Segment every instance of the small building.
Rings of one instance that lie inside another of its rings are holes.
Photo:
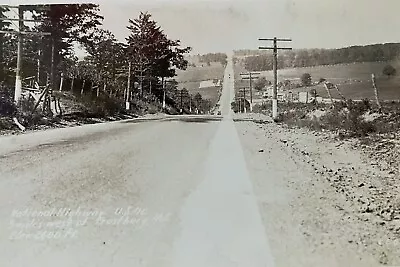
[[[309,93],[307,92],[299,92],[299,102],[302,103],[308,103],[309,101]]]

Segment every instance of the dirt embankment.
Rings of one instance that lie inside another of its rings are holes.
[[[267,233],[278,266],[363,266],[400,265],[400,187],[398,163],[399,146],[392,141],[362,144],[358,139],[339,140],[329,131],[315,132],[305,129],[291,129],[286,126],[273,123],[268,116],[235,114],[236,125],[247,161]],[[248,121],[254,118],[256,122]]]

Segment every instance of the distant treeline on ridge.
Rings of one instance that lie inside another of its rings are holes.
[[[362,46],[354,46],[337,49],[309,49],[283,50],[279,52],[278,59],[278,68],[285,68],[308,67],[322,65],[329,65],[349,63],[360,62],[366,62],[389,61],[396,59],[400,54],[400,43],[387,43],[385,44],[378,44]],[[247,50],[234,51],[236,56],[246,56],[244,63],[247,70],[252,71],[263,71],[272,70],[273,66],[273,57],[272,52],[268,51],[266,52]]]

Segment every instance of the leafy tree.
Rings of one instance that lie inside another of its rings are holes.
[[[87,42],[93,30],[101,24],[103,17],[97,13],[100,11],[98,5],[92,4],[50,4],[47,9],[39,10],[33,10],[34,16],[35,19],[44,20],[36,27],[38,31],[50,32],[52,36],[43,39],[42,47],[43,47],[42,59],[47,67],[47,72],[51,72],[51,61],[54,60],[54,75],[59,72],[60,70],[60,64],[65,57],[70,56],[73,52],[73,43],[78,42],[83,44]],[[52,53],[53,49],[52,48],[54,44],[54,56]],[[53,75],[52,80],[55,78]]]
[[[256,81],[254,86],[255,90],[260,91],[266,86],[268,85],[268,81],[267,81],[266,77],[262,76],[263,77],[258,78]]]
[[[110,84],[116,87],[116,69],[126,67],[128,64],[125,55],[126,48],[122,43],[118,43],[114,35],[109,31],[102,29],[96,29],[89,37],[85,43],[85,48],[89,55],[86,59],[91,63],[96,71],[96,74],[93,78],[97,84],[103,83]]]
[[[383,74],[389,77],[392,76],[396,75],[396,71],[397,72],[395,68],[391,65],[386,65],[383,70]]]
[[[7,63],[5,63],[5,59],[9,58],[6,55],[6,51],[8,47],[10,36],[5,34],[0,34],[0,82],[1,82],[5,81],[7,73]],[[0,20],[0,30],[6,30],[10,27],[10,22]],[[5,14],[8,10],[9,9],[0,6],[0,18],[5,18],[6,16]]]
[[[202,96],[199,92],[195,94],[194,98],[194,102],[197,107],[200,106],[203,99],[202,100]]]
[[[301,81],[303,86],[310,86],[312,82],[312,78],[310,74],[308,73],[304,73],[301,77]]]

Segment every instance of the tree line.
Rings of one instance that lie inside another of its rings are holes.
[[[93,93],[93,89],[97,88],[95,94],[103,94],[113,98],[126,99],[128,82],[128,69],[131,64],[131,81],[130,85],[131,97],[141,99],[150,96],[162,99],[163,95],[162,90],[164,80],[175,78],[177,69],[185,70],[189,62],[183,57],[191,51],[191,47],[182,47],[179,40],[170,39],[148,12],[141,12],[138,17],[126,22],[129,33],[124,42],[118,41],[113,33],[102,28],[103,17],[99,12],[99,5],[93,4],[52,4],[40,9],[35,6],[25,6],[26,12],[30,12],[34,19],[40,21],[33,26],[25,26],[25,30],[51,33],[49,36],[23,36],[22,77],[35,77],[40,85],[50,84],[53,90],[59,87],[64,79],[63,87],[73,92],[82,94]],[[17,35],[10,33],[0,34],[0,83],[7,88],[13,88],[15,84],[15,71],[17,59]],[[83,48],[88,54],[83,60],[79,60],[75,53],[74,44]],[[0,21],[0,30],[11,30],[11,23],[4,21]],[[0,17],[6,17],[10,10],[4,7],[0,7]],[[177,85],[170,82],[166,89],[176,89]],[[167,94],[167,99],[172,100],[172,95]]]
[[[210,53],[203,55],[199,55],[199,61],[203,63],[207,63],[209,66],[211,62],[220,62],[224,67],[227,63],[227,55],[224,53]]]
[[[387,43],[385,44],[378,44],[362,46],[354,46],[337,49],[305,49],[289,50],[280,52],[278,58],[278,69],[286,68],[309,67],[321,65],[328,65],[363,62],[390,61],[396,59],[400,52],[400,43]],[[254,51],[254,54],[250,56],[251,50],[236,51],[236,55],[249,55],[244,59],[244,63],[247,70],[252,71],[267,71],[273,69],[273,56],[272,52],[264,52],[261,55],[260,51]]]

